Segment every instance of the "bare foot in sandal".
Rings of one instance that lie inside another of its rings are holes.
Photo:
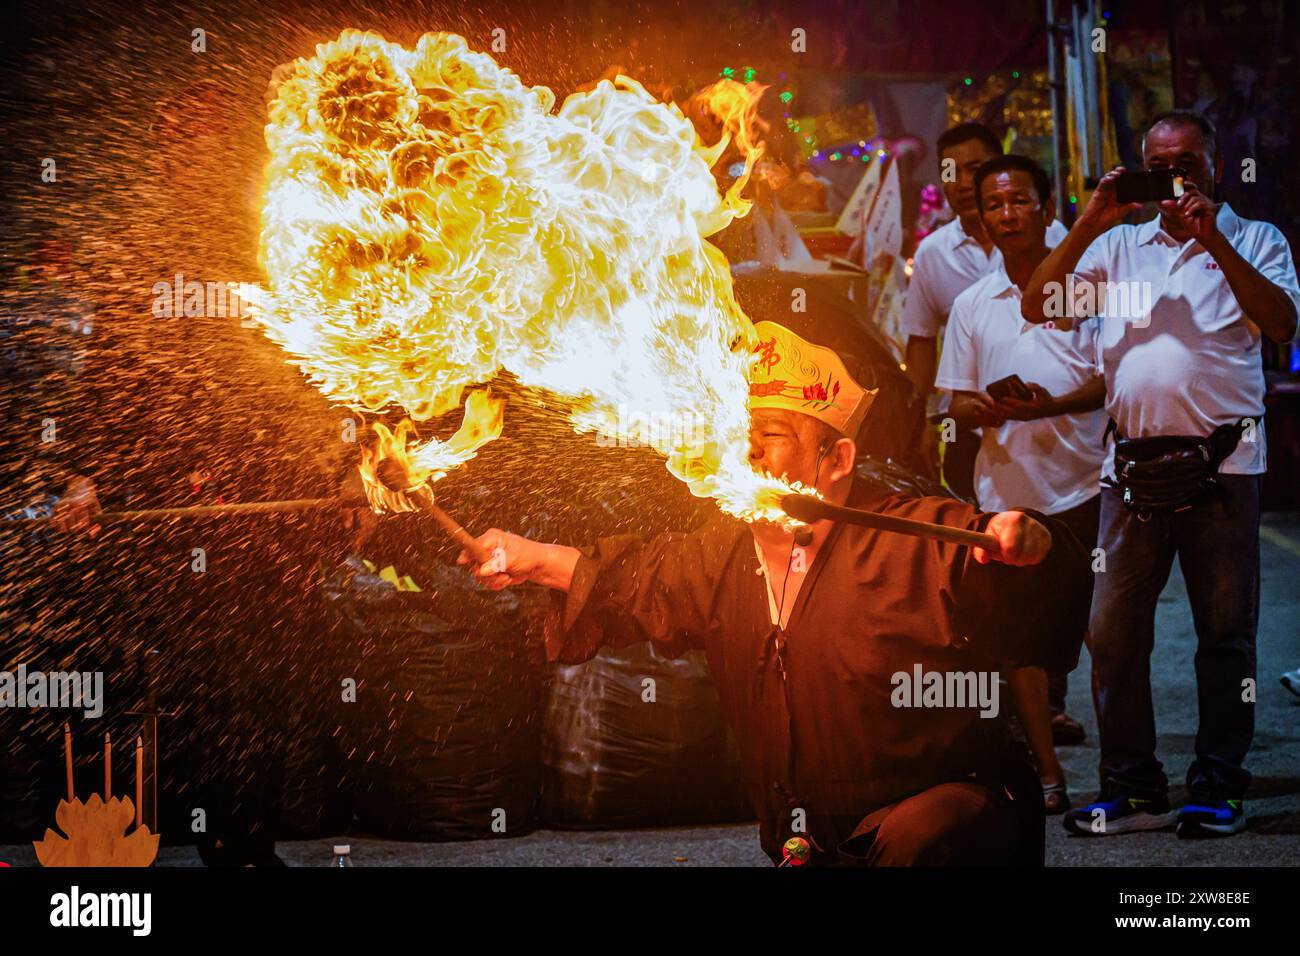
[[[1042,787],[1043,791],[1045,815],[1051,816],[1063,814],[1072,807],[1071,805],[1065,781],[1062,779],[1054,782],[1043,782]]]

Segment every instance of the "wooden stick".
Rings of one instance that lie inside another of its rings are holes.
[[[137,734],[135,755],[136,763],[136,786],[135,790],[136,804],[135,827],[139,828],[143,821],[143,749],[141,736]]]
[[[308,499],[241,503],[133,510],[99,513],[93,520],[98,523],[109,523],[175,519],[195,519],[260,514],[284,514],[341,507],[343,502],[333,498]],[[9,522],[0,522],[0,527],[10,524],[19,525],[38,525],[50,522],[51,517],[19,519]]]
[[[260,514],[283,514],[343,507],[345,503],[333,498],[321,498],[150,509],[100,513],[94,520],[99,523],[125,523],[154,520],[181,519],[199,519]],[[434,502],[432,493],[426,486],[407,493],[417,500],[419,509],[431,515],[446,532],[481,564],[491,560],[492,554],[479,546],[474,538],[457,522]],[[10,522],[0,521],[0,528],[9,525],[29,526],[48,524],[53,519],[47,518],[18,519]]]
[[[70,725],[65,721],[64,728],[65,766],[66,772],[68,802],[70,803],[75,799],[73,773],[73,761],[71,739]]]
[[[811,496],[791,494],[783,497],[781,501],[783,510],[792,517],[808,523],[825,519],[845,522],[908,535],[982,548],[994,556],[1002,555],[996,535],[939,524],[885,515],[861,509],[838,506]]]
[[[433,505],[429,510],[436,522],[481,565],[486,563],[492,559],[492,554],[478,543],[460,524],[437,505]]]
[[[492,554],[486,549],[455,520],[436,503],[432,489],[426,484],[403,492],[410,500],[414,502],[419,510],[432,516],[448,535],[475,559],[481,566],[492,559]]]

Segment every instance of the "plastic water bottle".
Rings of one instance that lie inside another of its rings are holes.
[[[350,855],[350,845],[333,845],[333,859],[330,865],[333,868],[352,868],[353,866]]]

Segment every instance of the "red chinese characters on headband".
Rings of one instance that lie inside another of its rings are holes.
[[[771,338],[755,347],[754,353],[760,355],[758,364],[768,369],[774,368],[780,362],[781,357],[776,351],[776,342],[775,338]]]

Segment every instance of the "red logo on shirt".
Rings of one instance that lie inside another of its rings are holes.
[[[1211,260],[1205,264],[1206,270],[1221,271],[1219,264],[1216,262]]]

